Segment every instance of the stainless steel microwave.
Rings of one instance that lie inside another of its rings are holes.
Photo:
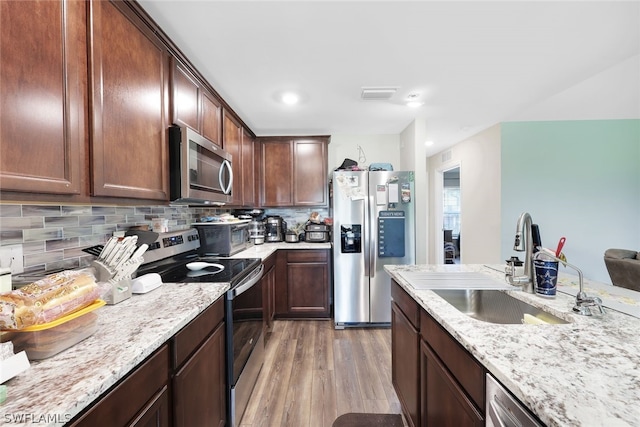
[[[182,204],[202,204],[223,205],[232,201],[233,172],[231,155],[215,144],[188,127],[171,126],[169,130],[170,191],[170,198],[173,203]]]
[[[198,230],[200,243],[199,254],[202,256],[231,256],[251,246],[249,238],[249,220],[242,220],[234,223],[192,223],[193,227]]]

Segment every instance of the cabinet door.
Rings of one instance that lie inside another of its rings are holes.
[[[392,301],[392,318],[391,322],[392,344],[392,383],[402,407],[409,425],[413,427],[420,427],[420,373],[419,346],[420,340],[418,331],[404,315],[396,303]]]
[[[422,340],[420,353],[421,361],[422,418],[424,426],[453,427],[481,427],[485,425],[483,417],[437,356],[431,350],[426,343]]]
[[[315,206],[328,205],[327,144],[326,139],[295,139],[294,146],[293,201],[295,206]]]
[[[241,145],[242,139],[242,129],[236,118],[226,111],[223,111],[223,149],[227,152],[232,155],[233,177],[233,182],[232,193],[233,199],[230,204],[234,206],[242,206],[243,196],[242,190],[243,188],[242,163],[242,149]]]
[[[90,102],[92,117],[92,194],[98,196],[125,197],[168,201],[168,149],[167,145],[168,109],[168,79],[169,59],[167,50],[159,39],[124,2],[95,1],[89,3],[91,20],[90,27],[90,77],[91,81]]]
[[[255,139],[244,127],[242,130],[241,168],[242,180],[242,205],[250,207],[257,205],[256,196],[256,166],[254,152],[255,152],[254,147]]]
[[[261,192],[260,197],[262,206],[293,206],[293,144],[291,140],[269,140],[261,143],[261,174],[260,178]]]
[[[203,136],[218,145],[222,145],[221,136],[221,121],[222,109],[221,102],[212,94],[206,90],[202,90],[202,98],[201,131]]]
[[[200,134],[201,90],[200,85],[196,79],[175,57],[172,61],[172,113],[172,123],[182,126],[188,126]]]
[[[169,392],[167,387],[165,386],[162,390],[130,425],[130,427],[168,427],[171,425],[169,421]]]
[[[110,391],[83,414],[69,424],[73,427],[85,426],[90,427],[105,425],[112,426],[143,425],[149,425],[145,423],[135,424],[142,420],[148,420],[147,415],[151,418],[160,420],[164,419],[162,404],[156,405],[163,392],[167,390],[167,384],[169,376],[169,348],[165,344],[144,362],[132,373]]]
[[[80,194],[83,190],[86,131],[86,11],[84,2],[66,1],[0,1],[0,127],[0,190],[7,191],[64,194]]]
[[[220,323],[213,333],[175,375],[173,381],[174,425],[178,427],[207,426],[224,426],[226,422],[226,407],[225,364],[224,360],[225,350],[225,336],[224,323]]]
[[[330,279],[329,250],[289,250],[287,251],[278,251],[276,280],[276,313],[279,317],[292,318],[327,318],[331,314],[329,297],[330,289]]]

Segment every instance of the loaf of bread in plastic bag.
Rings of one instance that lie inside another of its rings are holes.
[[[0,295],[0,329],[21,329],[29,326],[51,322],[72,312],[90,304],[100,296],[100,290],[93,275],[85,271],[73,271],[69,270],[53,274],[23,287]]]

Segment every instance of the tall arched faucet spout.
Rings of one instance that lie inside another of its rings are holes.
[[[523,212],[518,219],[516,227],[516,232],[513,250],[520,252],[525,252],[524,271],[523,276],[515,276],[507,275],[510,284],[518,286],[522,286],[522,291],[533,293],[534,291],[533,280],[533,250],[532,227],[532,218],[528,212]]]

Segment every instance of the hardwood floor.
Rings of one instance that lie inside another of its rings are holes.
[[[316,321],[276,321],[266,344],[265,362],[245,413],[240,423],[241,427],[286,427],[330,427],[337,416],[350,412],[383,413],[401,413],[400,405],[391,382],[391,329],[372,329],[366,328],[335,330],[331,320]]]

